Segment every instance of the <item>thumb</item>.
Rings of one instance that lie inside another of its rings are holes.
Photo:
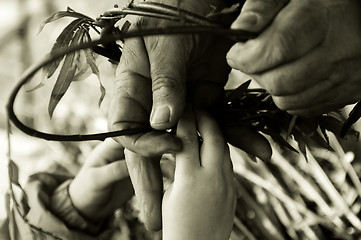
[[[234,29],[238,29],[247,30],[253,32],[260,32],[271,23],[274,18],[278,13],[290,0],[247,0],[243,7],[241,12],[237,19],[233,23],[230,27]]]
[[[132,152],[128,150],[125,150],[126,160],[128,166],[131,179],[134,189],[137,200],[139,203],[140,212],[145,225],[148,230],[157,231],[161,229],[162,225],[162,219],[161,207],[163,192],[163,186],[162,175],[159,163],[160,158],[147,158],[140,155]]]
[[[186,67],[189,57],[188,37],[182,36],[157,36],[157,39],[145,39],[145,44],[149,53],[150,73],[152,81],[153,103],[150,121],[152,127],[159,130],[163,130],[175,126],[184,109],[186,100]]]

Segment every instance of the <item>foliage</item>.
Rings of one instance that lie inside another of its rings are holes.
[[[60,68],[56,83],[52,91],[49,103],[48,110],[50,117],[52,116],[57,105],[68,89],[72,81],[78,81],[85,78],[90,75],[88,69],[99,78],[100,88],[102,94],[98,104],[100,104],[105,95],[105,89],[100,81],[99,71],[95,61],[95,56],[93,51],[89,49],[85,49],[78,52],[74,52],[60,58],[44,67],[44,71],[46,72],[46,78],[48,79],[52,77],[58,68]],[[40,28],[40,32],[44,27],[47,24],[65,17],[70,17],[75,18],[61,33],[56,40],[50,53],[51,55],[64,48],[91,41],[91,36],[89,32],[90,28],[91,28],[98,32],[94,24],[95,20],[87,16],[68,8],[67,11],[61,11],[53,15],[44,21]],[[44,85],[43,81],[34,89],[36,89]]]
[[[339,135],[345,136],[353,142],[359,139],[358,133],[349,127],[360,118],[360,102],[346,121],[343,115],[337,111],[315,117],[295,117],[277,108],[269,94],[264,89],[251,89],[249,80],[235,89],[226,91],[224,101],[214,110],[214,114],[222,127],[239,127],[257,132],[269,142],[273,150],[273,156],[269,162],[260,162],[256,164],[248,160],[255,160],[253,153],[247,154],[237,149],[233,149],[235,155],[239,156],[235,162],[237,189],[239,195],[233,237],[237,239],[355,239],[361,235],[361,222],[359,217],[361,212],[361,184],[359,180],[359,172],[355,170],[357,164],[353,163],[354,155],[343,151],[339,143]],[[115,35],[126,32],[130,23],[125,23],[121,30],[114,26],[116,22],[129,14],[153,17],[211,27],[216,25],[211,19],[223,14],[233,14],[238,8],[234,6],[219,13],[213,13],[207,18],[182,10],[159,3],[143,2],[138,4],[133,3],[122,9],[116,7],[106,12],[96,20],[70,9],[59,12],[45,20],[41,28],[54,21],[66,17],[75,18],[60,34],[49,55],[56,55],[69,48],[91,42],[91,29],[103,39],[104,43],[91,48],[71,52],[45,66],[46,79],[50,78],[58,72],[57,79],[52,91],[48,109],[49,115],[52,116],[55,108],[66,92],[72,82],[82,79],[92,73],[99,76],[96,60],[97,55],[101,55],[113,62],[119,61],[122,48],[114,41],[104,41]],[[105,93],[104,89],[100,83],[102,95],[100,103]],[[46,83],[42,82],[38,88]],[[237,147],[237,143],[230,142]]]

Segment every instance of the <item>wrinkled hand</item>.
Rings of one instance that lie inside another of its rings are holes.
[[[204,112],[197,112],[195,117],[193,112],[187,111],[180,119],[177,129],[177,134],[183,142],[183,150],[176,154],[176,164],[174,182],[166,191],[163,198],[163,233],[164,239],[186,239],[190,240],[195,239],[199,240],[203,239],[210,240],[214,239],[218,240],[229,239],[233,224],[236,204],[236,197],[234,183],[234,177],[232,165],[229,154],[229,149],[217,124],[209,115]],[[197,129],[197,125],[204,142],[199,147]]]
[[[151,125],[154,129],[163,130],[170,128],[176,125],[186,103],[186,97],[198,96],[192,100],[198,105],[208,107],[223,98],[223,87],[226,82],[230,69],[225,59],[226,53],[231,45],[230,40],[194,35],[173,35],[171,36],[157,36],[128,39],[125,42],[123,53],[116,74],[115,90],[111,100],[110,110],[108,116],[110,130],[142,127]],[[181,142],[176,136],[160,131],[152,131],[147,133],[115,138],[127,149],[139,153],[142,157],[127,163],[138,200],[144,203],[140,207],[147,229],[156,230],[161,229],[161,200],[163,192],[159,163],[160,156],[164,153],[173,153],[181,150],[182,146]],[[203,0],[199,1],[182,1],[180,7],[204,15],[208,14],[212,10],[210,5],[218,6],[222,1],[217,0]],[[131,23],[133,29],[162,27],[176,25],[174,22],[149,18],[139,18]],[[158,1],[178,7],[178,0]],[[185,89],[188,84],[189,90]]]
[[[230,66],[250,75],[262,86],[269,91],[278,107],[288,111],[292,114],[317,114],[336,109],[355,102],[361,99],[361,33],[361,3],[357,0],[342,0],[338,1],[330,0],[276,0],[271,1],[248,0],[237,20],[233,23],[232,28],[261,32],[258,38],[242,43],[235,44],[228,53],[227,59]]]
[[[117,69],[116,78],[108,116],[109,128],[113,130],[142,127],[151,125],[154,129],[163,130],[176,126],[187,100],[202,108],[210,108],[220,102],[224,96],[224,91],[223,87],[227,81],[230,68],[227,64],[225,57],[233,42],[228,39],[211,36],[189,35],[174,35],[170,36],[156,36],[127,39],[124,44],[123,53]],[[159,230],[161,226],[161,203],[163,194],[162,177],[159,165],[160,156],[164,153],[174,153],[183,149],[179,137],[164,132],[155,130],[146,133],[120,137],[116,138],[124,147],[141,155],[127,162],[129,172],[140,207],[146,227],[151,230]],[[232,143],[239,143],[236,146],[263,159],[269,159],[272,152],[267,141],[259,134],[248,129],[225,129],[227,140],[232,140]],[[187,0],[181,1],[180,7],[204,16],[213,10],[211,6],[222,8],[223,1],[217,0],[202,0],[196,1]],[[178,23],[144,17],[133,20],[131,28],[136,29],[172,26]],[[177,7],[179,0],[157,0]]]
[[[231,44],[231,40],[192,35],[173,35],[171,36],[153,36],[141,38],[126,39],[123,54],[117,69],[115,88],[108,117],[110,129],[115,130],[148,126],[158,130],[164,130],[175,126],[184,109],[187,94],[188,99],[197,94],[196,102],[201,105],[210,105],[223,97],[223,87],[227,80],[227,76],[230,70],[224,57]],[[164,153],[175,152],[181,150],[181,141],[172,135],[157,131],[117,138],[126,148],[146,156],[158,156]],[[171,26],[182,24],[169,21],[150,18],[140,17],[132,22],[132,29],[141,29]],[[181,7],[205,15],[211,11],[210,2],[218,2],[207,0],[200,1],[182,1]],[[178,7],[178,0],[164,1],[157,1]],[[187,84],[193,91],[187,93]]]
[[[103,143],[99,144],[87,159],[83,167],[69,186],[69,194],[76,209],[89,219],[96,221],[110,216],[115,210],[123,205],[126,201],[130,199],[133,194],[133,190],[124,158],[124,148],[118,143],[111,139],[107,139]]]

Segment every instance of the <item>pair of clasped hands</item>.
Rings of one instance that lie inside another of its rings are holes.
[[[228,239],[233,220],[235,200],[232,170],[227,147],[221,131],[213,119],[206,112],[192,109],[208,109],[222,99],[224,86],[231,67],[247,74],[270,93],[277,106],[295,115],[320,114],[361,100],[361,1],[354,0],[248,0],[230,28],[260,33],[258,37],[244,42],[235,43],[226,38],[210,36],[188,35],[156,36],[125,40],[124,52],[116,71],[116,78],[108,116],[110,129],[115,130],[142,127],[150,124],[155,131],[130,136],[116,137],[116,141],[126,148],[125,154],[127,169],[124,162],[111,160],[93,165],[94,175],[108,175],[111,179],[104,183],[101,177],[87,178],[100,183],[93,184],[94,194],[107,191],[107,199],[99,207],[107,203],[112,210],[122,202],[117,195],[121,194],[119,181],[129,174],[132,182],[128,179],[128,188],[133,186],[145,224],[149,229],[157,230],[162,227],[166,237],[177,231],[181,239],[215,239]],[[162,175],[160,165],[160,156],[165,153],[174,153],[176,163],[174,181],[163,196]],[[179,6],[205,16],[214,9],[222,9],[225,3],[220,0],[182,0]],[[239,138],[245,150],[254,151],[263,159],[269,158],[270,154],[262,152],[262,143],[257,144],[258,134],[251,131],[226,133]],[[141,18],[131,27],[140,28],[170,26],[175,23],[163,20]],[[83,187],[76,178],[70,188],[75,205],[82,209],[77,199],[77,188]],[[115,149],[121,149],[108,139],[101,147]],[[178,0],[164,0],[158,2],[178,6]],[[197,141],[197,127],[204,141],[201,147]],[[177,126],[177,135],[162,131]],[[194,108],[186,109],[186,101],[192,102]],[[94,167],[100,167],[104,172],[95,173]],[[94,206],[94,212],[84,214],[90,216],[99,212]],[[199,237],[186,237],[193,232]],[[177,239],[176,234],[170,239]]]

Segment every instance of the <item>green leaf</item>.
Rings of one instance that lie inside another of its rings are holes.
[[[67,11],[60,11],[54,14],[42,22],[41,27],[40,25],[39,33],[42,31],[46,24],[50,23],[65,17],[72,17],[89,21],[94,22],[95,20],[85,15],[75,11],[72,9],[68,7]]]
[[[82,81],[89,77],[90,76],[92,72],[89,66],[86,61],[85,51],[83,50],[81,50],[75,59],[75,63],[77,66],[77,70],[75,75],[73,79],[74,83],[76,81]]]
[[[62,32],[58,37],[55,44],[54,44],[50,53],[50,55],[62,48],[68,46],[71,42],[73,38],[75,32],[84,22],[85,21],[81,19],[77,19],[73,21],[62,31]],[[61,58],[60,58],[49,64],[44,67],[43,69],[47,74],[47,78],[49,78],[54,74],[56,70],[59,66],[61,62],[64,58],[65,56]]]
[[[99,99],[98,105],[100,106],[102,102],[104,99],[106,92],[106,90],[102,84],[100,80],[99,79],[100,87],[101,95]]]
[[[310,140],[311,139],[321,147],[330,151],[334,151],[334,150],[323,137],[318,131],[315,131],[313,135],[310,136]]]
[[[305,143],[307,136],[305,136],[296,129],[292,133],[297,143],[300,150],[304,157],[305,157],[306,161],[308,161],[306,147],[306,141]]]
[[[271,136],[273,140],[279,144],[281,146],[279,147],[284,147],[296,153],[299,153],[296,149],[289,144],[281,135],[277,134],[272,134]]]
[[[41,87],[45,86],[44,81],[42,81],[34,87],[29,90],[27,90],[27,92],[31,92],[41,88]]]
[[[291,121],[290,122],[289,126],[288,127],[287,134],[287,138],[290,136],[295,125],[296,124],[297,116],[293,116]]]
[[[11,182],[19,186],[20,186],[19,181],[19,169],[17,165],[14,161],[10,160],[8,165],[8,169],[9,175]]]
[[[231,94],[227,97],[227,101],[230,102],[232,102],[236,100],[242,96],[243,94],[244,93],[245,93],[249,86],[251,82],[251,80],[249,80],[247,81],[242,84],[237,88],[235,90],[231,91]]]
[[[330,145],[329,137],[328,137],[325,126],[322,115],[319,119],[319,127],[322,134],[324,138],[327,142],[328,145]]]
[[[84,49],[85,53],[86,61],[89,66],[94,74],[100,79],[100,73],[98,68],[96,64],[96,59],[94,53],[91,49]],[[86,34],[84,36],[84,42],[91,41],[91,38],[89,33],[87,31]]]
[[[52,91],[51,96],[48,107],[48,112],[50,117],[52,117],[54,111],[57,105],[68,89],[75,75],[77,68],[77,64],[75,63],[74,65],[74,60],[77,54],[80,54],[77,52],[73,52],[75,53],[68,54],[65,58],[64,63],[62,67],[56,82]],[[71,45],[74,45],[79,43],[79,41],[84,33],[83,29],[76,31],[74,38],[71,43]]]
[[[104,87],[101,82],[100,76],[100,72],[96,64],[96,60],[94,54],[94,53],[91,49],[87,49],[85,50],[86,60],[92,71],[97,77],[99,81],[101,94],[98,105],[100,106],[105,96],[106,92],[105,88]],[[85,35],[86,41],[90,41],[91,39],[89,33],[88,33]]]
[[[352,110],[349,115],[348,119],[347,119],[342,127],[340,134],[341,137],[345,137],[345,136],[347,132],[351,127],[352,125],[358,121],[361,117],[361,101],[359,101]]]

